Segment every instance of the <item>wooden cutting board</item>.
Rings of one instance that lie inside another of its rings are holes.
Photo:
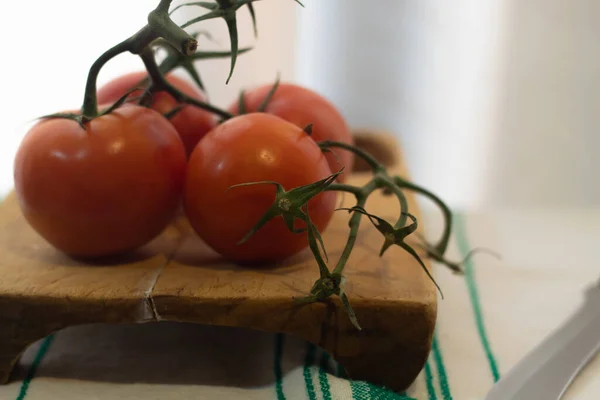
[[[162,321],[177,321],[213,325],[241,327],[298,336],[324,348],[345,367],[349,377],[400,390],[409,386],[423,367],[429,352],[437,313],[437,294],[433,285],[414,259],[400,248],[392,248],[381,258],[377,257],[383,238],[366,218],[362,222],[357,243],[345,270],[347,294],[363,329],[359,331],[352,326],[337,297],[330,302],[299,306],[292,299],[306,295],[319,275],[317,266],[308,250],[269,269],[240,267],[225,261],[202,242],[190,228],[184,217],[180,217],[155,240],[128,257],[103,261],[97,264],[81,264],[56,251],[32,230],[21,215],[15,196],[11,193],[0,207],[0,382],[7,382],[13,366],[27,346],[51,333],[69,326],[92,323],[154,323]],[[395,174],[407,176],[397,143],[391,135],[374,132],[355,132],[357,144],[377,156]],[[348,213],[338,211],[323,236],[330,260],[337,261],[348,235]],[[396,199],[378,193],[369,199],[366,209],[394,222],[399,210]],[[362,184],[371,177],[359,162],[348,183]],[[412,195],[408,192],[409,208],[419,219],[419,211]],[[353,206],[353,196],[345,195],[343,207]]]

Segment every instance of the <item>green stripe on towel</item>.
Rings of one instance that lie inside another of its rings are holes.
[[[275,357],[274,366],[274,375],[276,380],[275,385],[277,400],[285,400],[286,398],[283,391],[283,376],[281,364],[284,342],[285,338],[283,334],[279,333],[280,334],[275,335],[275,342],[274,359]]]
[[[428,400],[437,400],[435,389],[433,382],[433,377],[429,360],[427,360],[427,361],[424,368],[425,376],[425,381],[428,394]]]
[[[432,348],[433,357],[435,362],[438,373],[438,380],[440,387],[443,399],[446,400],[453,400],[451,393],[450,388],[442,355],[437,336],[437,333],[434,333]]]
[[[352,396],[353,400],[418,400],[408,396],[404,393],[398,394],[380,387],[361,381],[351,381],[351,386]]]
[[[305,382],[307,393],[309,400],[316,400],[316,394],[314,386],[313,381],[311,370],[313,366],[315,358],[316,347],[311,343],[307,341],[307,349],[303,371],[303,374]]]
[[[327,371],[330,358],[329,354],[325,351],[322,351],[322,354],[320,362],[319,375],[319,381],[321,388],[322,396],[323,400],[330,400],[332,399],[331,395],[331,391],[327,375]]]
[[[50,335],[43,340],[31,366],[26,377],[22,383],[18,396],[16,400],[23,400],[26,396],[31,382],[35,376],[37,370],[48,350],[54,339],[54,335]]]
[[[489,366],[495,383],[499,380],[499,372],[496,360],[491,348],[487,335],[479,297],[479,293],[475,276],[474,265],[470,259],[467,259],[465,263],[465,275],[468,289],[479,337],[488,361]],[[464,218],[460,215],[455,215],[455,232],[458,249],[462,255],[466,257],[470,249]]]

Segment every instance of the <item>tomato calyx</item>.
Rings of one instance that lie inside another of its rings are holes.
[[[296,299],[301,305],[326,300],[330,297],[335,295],[339,296],[346,312],[352,324],[359,330],[362,330],[347,296],[344,292],[345,279],[342,274],[343,267],[353,246],[354,242],[347,246],[345,253],[347,253],[341,265],[341,269],[331,272],[327,266],[328,258],[324,243],[321,235],[310,219],[307,206],[308,201],[324,191],[331,190],[353,190],[350,186],[335,184],[337,177],[344,171],[343,166],[339,171],[322,180],[287,191],[279,183],[272,181],[251,182],[230,186],[227,190],[245,186],[267,184],[276,185],[276,196],[273,205],[268,209],[254,226],[237,244],[244,243],[269,221],[276,217],[281,216],[290,232],[297,234],[306,233],[310,249],[319,267],[320,277],[314,284],[309,295],[303,298]],[[306,228],[296,228],[294,223],[297,219],[305,223]]]
[[[268,105],[272,99],[280,84],[280,77],[279,72],[273,85],[259,106],[257,110],[259,112],[265,112],[266,109]]]
[[[303,128],[303,131],[309,136],[313,135],[312,134],[313,128],[313,124],[309,124]]]
[[[255,35],[257,35],[257,28],[255,11],[252,3],[259,0],[216,0],[216,3],[202,2],[190,2],[181,4],[173,9],[170,14],[171,15],[177,10],[182,7],[195,6],[208,10],[208,12],[198,17],[192,19],[183,24],[180,28],[185,28],[199,22],[217,18],[222,18],[226,23],[229,32],[232,56],[229,74],[226,80],[226,84],[228,84],[233,74],[239,52],[238,43],[239,42],[237,24],[237,11],[244,6],[248,6],[250,14],[252,19]],[[298,0],[293,0],[303,7],[305,6]]]
[[[104,65],[113,58],[126,52],[141,56],[144,63],[147,67],[151,83],[150,88],[151,92],[166,91],[180,102],[193,105],[218,115],[224,119],[232,118],[231,114],[207,103],[196,100],[186,95],[167,83],[163,76],[164,70],[170,70],[180,65],[191,74],[193,80],[203,89],[203,85],[197,72],[193,67],[193,60],[204,58],[231,57],[232,63],[231,76],[237,55],[250,49],[239,49],[237,45],[237,28],[235,32],[235,46],[227,53],[216,52],[202,53],[194,56],[198,46],[198,33],[194,36],[188,33],[181,27],[174,23],[170,16],[169,9],[173,0],[160,0],[159,5],[148,14],[148,23],[134,35],[114,46],[102,54],[91,66],[88,74],[84,96],[81,122],[84,123],[98,116],[97,85],[97,78]],[[162,44],[166,43],[181,56],[172,56],[166,60],[162,70],[157,66],[152,53],[152,44]],[[230,8],[228,19],[235,23],[235,10],[253,0],[238,0]],[[143,104],[149,100],[147,95],[139,102]],[[176,7],[174,11],[180,7]]]
[[[296,301],[300,304],[308,304],[316,302],[323,302],[332,296],[335,295],[339,296],[342,302],[343,307],[348,315],[350,321],[357,330],[362,330],[355,313],[344,290],[346,279],[340,273],[330,273],[329,275],[323,276],[314,283],[309,295],[303,298],[297,298]]]
[[[82,129],[87,130],[86,124],[96,118],[109,114],[124,104],[132,93],[139,90],[146,91],[146,89],[140,88],[133,88],[126,93],[122,96],[115,102],[104,110],[100,112],[95,116],[91,117],[86,115],[82,113],[57,113],[46,115],[39,118],[42,119],[55,119],[59,118],[71,120],[78,123]]]
[[[237,244],[242,244],[249,240],[260,228],[275,217],[281,216],[290,232],[297,234],[309,231],[309,236],[317,235],[316,239],[322,244],[322,240],[319,232],[314,227],[310,221],[307,209],[307,203],[313,198],[326,190],[342,172],[343,168],[341,170],[319,181],[286,191],[282,185],[277,182],[271,181],[264,181],[244,183],[230,186],[227,191],[240,187],[269,184],[276,186],[276,196],[273,204],[263,215],[254,226]],[[307,224],[307,228],[296,228],[295,223],[297,219]]]
[[[165,75],[179,67],[185,70],[201,91],[206,92],[204,85],[198,71],[194,65],[194,62],[201,60],[227,58],[232,56],[232,51],[198,51],[191,55],[184,54],[178,51],[169,43],[163,39],[159,39],[154,43],[158,48],[166,51],[166,55],[159,67],[161,73]],[[197,40],[202,35],[211,38],[210,34],[203,31],[197,31],[190,34]],[[238,49],[238,56],[253,50],[252,46]],[[139,85],[147,86],[150,82],[149,77],[139,82]]]
[[[272,99],[280,84],[280,74],[278,73],[275,81],[273,85],[264,98],[258,107],[255,112],[265,112],[268,105]],[[242,89],[238,98],[238,115],[248,114],[248,108],[246,104],[245,97],[245,93]]]
[[[71,120],[79,124],[79,125],[83,130],[87,130],[86,129],[85,123],[89,121],[85,119],[84,118],[81,114],[71,113],[56,113],[52,114],[46,115],[39,117],[39,119],[64,119]]]
[[[366,216],[375,227],[383,236],[384,241],[379,254],[381,258],[390,247],[397,246],[410,254],[418,263],[443,297],[441,289],[434,279],[417,252],[405,240],[412,234],[417,234],[418,222],[416,217],[409,212],[409,205],[404,190],[414,191],[428,198],[438,205],[443,212],[445,225],[441,239],[434,246],[423,239],[420,246],[424,249],[427,256],[437,261],[441,261],[454,271],[460,271],[460,267],[455,263],[445,261],[444,254],[447,249],[452,220],[452,216],[448,207],[441,199],[426,189],[421,187],[398,176],[390,176],[384,166],[372,155],[364,150],[345,143],[332,141],[317,142],[323,152],[332,150],[336,148],[352,152],[358,157],[363,159],[370,168],[373,175],[371,180],[366,183],[361,187],[340,183],[333,183],[326,190],[345,192],[353,195],[356,199],[356,205],[349,208],[339,208],[338,210],[345,210],[352,214],[349,223],[350,230],[346,244],[331,274],[326,267],[319,280],[315,282],[310,294],[301,301],[306,302],[322,301],[332,295],[339,295],[350,320],[357,327],[358,322],[343,289],[343,271],[355,245],[362,217]],[[372,193],[379,190],[396,197],[400,206],[400,212],[396,224],[392,225],[384,219],[366,211],[365,207],[367,200]]]
[[[350,213],[357,212],[367,216],[374,226],[384,236],[384,242],[380,251],[379,256],[381,257],[391,246],[395,245],[400,247],[411,255],[417,261],[429,278],[434,283],[443,299],[443,294],[439,286],[413,247],[412,247],[404,241],[408,236],[417,230],[418,226],[417,220],[415,216],[407,212],[401,212],[401,216],[407,216],[412,222],[408,225],[404,226],[402,217],[394,227],[384,219],[369,213],[362,206],[355,206],[351,208],[341,208],[338,210],[345,210]]]
[[[151,81],[150,87],[148,89],[148,94],[140,99],[140,103],[148,102],[152,94],[160,91],[164,91],[170,94],[177,101],[181,103],[190,104],[216,114],[223,118],[228,119],[232,117],[231,114],[215,106],[195,99],[185,94],[178,90],[167,81],[160,70],[155,58],[155,55],[151,48],[146,48],[140,55],[141,58],[145,66]]]

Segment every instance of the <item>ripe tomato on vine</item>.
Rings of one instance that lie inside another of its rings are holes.
[[[157,236],[169,223],[179,203],[186,170],[186,159],[184,147],[173,126],[159,112],[133,105],[125,105],[86,124],[85,129],[70,119],[52,119],[39,122],[27,133],[17,152],[14,165],[15,191],[25,218],[34,229],[51,244],[69,255],[87,258],[117,254],[137,248]]]
[[[24,217],[36,232],[59,250],[74,257],[91,258],[119,254],[136,249],[160,235],[182,205],[193,230],[221,255],[233,262],[248,263],[280,261],[309,247],[320,274],[304,300],[306,304],[338,295],[352,323],[360,329],[344,288],[344,271],[359,234],[360,222],[366,218],[382,235],[381,257],[392,246],[398,246],[411,254],[432,280],[420,256],[404,240],[417,229],[417,220],[409,211],[405,190],[423,194],[441,208],[446,224],[437,244],[422,243],[427,255],[460,273],[460,265],[445,260],[451,230],[452,214],[442,200],[430,191],[399,176],[392,176],[374,156],[356,146],[349,128],[340,111],[321,94],[292,83],[265,84],[248,90],[225,111],[209,102],[207,96],[169,72],[179,67],[188,72],[197,86],[203,87],[194,62],[208,58],[231,57],[226,83],[234,73],[238,55],[251,50],[238,48],[237,10],[248,7],[256,30],[254,0],[221,0],[185,3],[171,9],[172,0],[160,0],[158,6],[148,14],[147,24],[134,34],[101,54],[90,67],[80,110],[44,116],[26,135],[19,148],[14,163],[15,192]],[[323,236],[333,216],[339,191],[355,197],[356,206],[344,209],[350,213],[348,240],[335,265],[330,268]],[[229,52],[197,52],[199,33],[187,33],[186,27],[215,18],[223,18],[229,31],[231,48]],[[107,62],[124,52],[140,56],[146,71],[127,73],[97,90],[97,77]],[[369,196],[380,189],[398,199],[401,210],[394,224],[365,209]],[[354,186],[349,178],[356,156],[371,169],[372,178],[361,186]],[[204,12],[179,26],[170,15],[181,7],[197,7]],[[160,65],[157,61],[156,47],[166,49],[168,54]],[[145,83],[142,90],[134,90],[142,79]]]
[[[275,218],[263,226],[246,243],[238,244],[276,200],[276,187],[272,184],[253,185],[228,189],[234,185],[259,181],[277,182],[286,190],[312,183],[328,177],[331,173],[324,155],[314,141],[300,128],[278,117],[267,114],[253,113],[232,118],[212,131],[201,141],[192,154],[187,173],[184,197],[185,211],[193,228],[215,250],[229,259],[244,262],[272,262],[286,258],[307,247],[308,242],[305,234],[291,232],[282,218]],[[324,231],[332,216],[336,205],[336,192],[323,192],[312,198],[307,205],[308,213],[313,223],[319,231]],[[300,229],[307,226],[300,221],[296,221],[295,228]]]
[[[206,110],[190,105],[184,105],[179,109],[180,104],[169,93],[159,92],[152,96],[150,107],[164,115],[175,113],[168,118],[179,134],[184,144],[188,157],[196,145],[203,136],[217,125],[218,121],[214,114]],[[132,89],[136,88],[139,83],[148,77],[147,72],[143,71],[138,71],[122,75],[110,81],[98,89],[97,98],[99,103],[112,103],[116,101]],[[167,74],[165,78],[171,85],[181,92],[199,101],[206,101],[205,95],[185,80],[172,74]],[[130,98],[135,98],[143,95],[141,89],[130,93]]]
[[[343,142],[349,145],[355,144],[349,127],[340,111],[328,100],[317,92],[293,83],[277,83],[275,84],[266,84],[244,91],[241,98],[230,105],[228,111],[235,115],[241,112],[256,112],[260,111],[275,115],[296,125],[301,128],[312,125],[311,137],[317,142],[326,140]],[[333,173],[344,166],[344,173],[340,175],[339,180],[343,182],[352,171],[354,154],[348,151],[337,150],[336,154],[330,153],[326,154],[327,160]],[[269,100],[269,92],[274,90]],[[244,110],[239,110],[241,105]]]

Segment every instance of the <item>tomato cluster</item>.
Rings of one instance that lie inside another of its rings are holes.
[[[222,0],[184,3],[172,8],[172,0],[162,0],[148,15],[147,24],[130,37],[103,52],[89,68],[81,109],[44,117],[26,135],[17,152],[14,168],[15,192],[23,214],[34,230],[58,249],[71,256],[84,259],[116,255],[136,249],[158,236],[173,219],[184,213],[197,234],[218,253],[237,263],[265,263],[284,259],[309,247],[320,274],[301,304],[308,304],[337,295],[354,327],[361,329],[344,288],[344,269],[355,244],[363,214],[384,238],[380,256],[393,245],[409,253],[433,281],[431,274],[417,252],[404,240],[417,229],[417,219],[410,212],[404,190],[411,190],[432,200],[443,212],[445,224],[441,239],[436,244],[422,243],[427,255],[460,273],[460,265],[444,259],[451,232],[452,213],[434,193],[399,176],[390,176],[384,165],[354,143],[348,126],[336,107],[313,90],[289,83],[266,84],[246,90],[224,110],[207,101],[195,61],[212,58],[230,57],[229,80],[233,74],[238,56],[251,48],[240,49],[236,13],[242,8],[248,9],[257,35],[254,0]],[[336,208],[336,192],[352,193],[357,205],[346,209],[350,214],[348,239],[334,267],[330,270],[321,232],[326,229]],[[198,51],[198,39],[206,31],[186,32],[184,28],[212,19],[223,19],[227,25],[231,46],[229,51]],[[140,57],[146,71],[128,73],[97,89],[97,81],[101,69],[110,59],[127,52]],[[365,209],[369,196],[380,189],[397,198],[401,210],[395,225]],[[373,176],[361,188],[344,182],[352,170],[355,155],[369,167]],[[200,14],[179,26],[170,17],[181,6],[202,9]],[[180,67],[190,75],[193,86],[170,72]],[[156,55],[164,50],[166,54],[159,65]]]
[[[42,119],[27,133],[18,150],[15,162],[15,191],[24,216],[31,226],[52,245],[73,257],[86,258],[119,254],[142,246],[160,234],[172,220],[181,205],[195,231],[208,245],[227,258],[239,262],[264,262],[283,259],[307,247],[306,235],[291,233],[282,218],[272,219],[245,243],[238,243],[275,201],[275,187],[271,185],[254,185],[228,190],[233,185],[261,181],[276,181],[287,190],[321,180],[344,167],[344,177],[352,168],[352,156],[348,151],[335,156],[322,152],[316,141],[334,140],[352,144],[352,138],[345,121],[333,105],[315,92],[293,84],[280,84],[263,110],[259,112],[259,106],[273,85],[265,85],[247,91],[244,98],[245,110],[241,115],[237,99],[227,108],[234,116],[221,122],[210,112],[189,104],[177,110],[178,103],[169,93],[159,92],[154,94],[148,107],[134,102],[143,92],[133,92],[129,101],[110,112],[79,124],[74,120],[62,118]],[[146,77],[146,72],[134,72],[117,78],[98,90],[96,99],[105,107],[124,95]],[[336,200],[335,192],[322,192],[309,201],[307,206],[311,220],[320,232],[326,228],[334,211]],[[166,75],[168,82],[183,93],[200,101],[204,100],[203,93],[175,75]],[[313,127],[311,136],[303,128],[309,124]],[[168,119],[164,115],[175,110],[175,114]]]

